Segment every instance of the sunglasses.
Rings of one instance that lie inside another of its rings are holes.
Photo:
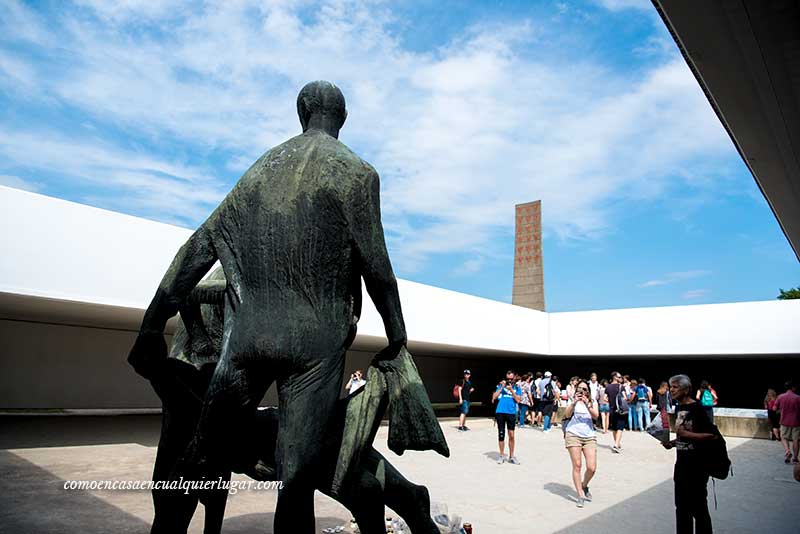
[[[578,387],[577,390],[580,391],[589,391],[589,388],[585,387]]]

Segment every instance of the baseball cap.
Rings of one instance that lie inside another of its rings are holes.
[[[553,374],[549,371],[546,371],[544,375],[546,377],[551,377],[552,375]]]
[[[465,369],[463,372],[463,374],[471,374],[471,371],[469,369]]]

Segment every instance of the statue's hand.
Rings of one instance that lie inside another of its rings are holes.
[[[167,345],[162,334],[154,333],[140,333],[137,338],[128,356],[128,363],[133,366],[136,372],[142,376],[149,379],[154,375],[159,365],[166,360],[168,353]]]
[[[405,346],[405,341],[399,341],[397,342],[391,343],[377,354],[372,360],[371,365],[377,367],[383,371],[390,371],[395,367],[395,363],[401,351]]]

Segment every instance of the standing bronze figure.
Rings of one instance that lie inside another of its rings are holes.
[[[345,353],[354,338],[361,307],[361,277],[382,319],[390,346],[379,357],[389,360],[404,353],[407,362],[397,368],[417,371],[404,348],[407,338],[397,287],[385,244],[380,214],[378,173],[337,139],[347,115],[343,94],[334,84],[318,81],[306,85],[298,95],[297,106],[303,133],[268,151],[252,165],[209,218],[198,228],[176,255],[146,312],[140,332],[129,359],[133,365],[168,353],[163,334],[167,321],[178,312],[217,260],[224,270],[224,319],[220,358],[209,384],[194,437],[173,475],[190,476],[229,470],[248,472],[253,466],[237,465],[233,458],[252,459],[248,427],[254,419],[256,408],[271,384],[277,382],[279,400],[275,463],[278,479],[283,482],[275,514],[275,533],[313,533],[315,473],[325,464],[323,446],[336,418],[337,400],[342,387]],[[432,431],[443,455],[448,453],[438,424]],[[396,413],[404,413],[398,402]]]

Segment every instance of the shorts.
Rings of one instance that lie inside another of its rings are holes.
[[[628,420],[628,414],[622,414],[616,411],[612,411],[610,414],[610,427],[612,431],[618,431],[625,430]]]
[[[600,403],[599,406],[599,412],[602,413],[609,413],[610,411],[610,405],[607,403]]]
[[[597,449],[597,444],[596,437],[580,437],[567,431],[565,434],[565,447],[568,448],[575,447],[579,447],[582,449]]]
[[[533,400],[533,405],[532,409],[534,413],[538,413],[541,412],[541,399],[535,398]]]
[[[800,426],[796,427],[792,427],[784,425],[781,425],[780,430],[781,438],[790,441],[795,441],[800,440]]]
[[[516,414],[496,413],[495,418],[497,423],[498,431],[498,441],[504,441],[505,437],[506,427],[510,433],[515,430]]]
[[[463,402],[458,406],[459,414],[467,415],[469,411],[470,403],[471,402],[467,400],[463,400]]]

